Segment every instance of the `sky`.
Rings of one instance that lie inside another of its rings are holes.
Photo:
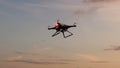
[[[120,58],[119,60],[120,54],[120,30],[119,32],[120,26],[120,1],[118,0],[0,0],[0,68],[32,68],[111,68],[115,67],[116,68],[120,68]],[[66,38],[63,38],[62,34],[60,34],[54,37],[50,36],[56,31],[52,30],[48,30],[48,26],[53,26],[57,19],[59,19],[61,23],[68,24],[74,24],[75,21],[77,26],[76,28],[71,28],[68,30],[74,34],[74,35],[70,37]]]

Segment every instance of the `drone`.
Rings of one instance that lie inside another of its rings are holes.
[[[62,33],[64,38],[65,38],[69,37],[73,35],[74,34],[67,30],[72,27],[76,27],[76,23],[75,23],[72,25],[68,25],[60,23],[59,24],[59,20],[57,20],[57,21],[54,25],[54,27],[48,27],[48,30],[56,30],[56,32],[51,36],[53,37],[59,34],[60,34],[60,31]],[[69,35],[65,35],[65,32],[69,33]]]

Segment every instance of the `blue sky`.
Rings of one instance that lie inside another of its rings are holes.
[[[1,1],[2,5],[1,14],[2,14],[1,19],[1,33],[2,33],[1,37],[3,37],[2,42],[6,42],[7,41],[11,43],[20,43],[20,44],[24,43],[28,44],[30,42],[32,42],[37,39],[38,40],[42,37],[44,36],[45,39],[51,34],[48,34],[47,27],[55,22],[57,18],[63,18],[64,20],[64,16],[61,15],[63,14],[67,14],[65,13],[69,11],[67,10],[60,10],[64,7],[61,7],[60,9],[53,6],[49,7],[49,4],[50,6],[52,2],[49,3],[49,1],[19,1],[21,2],[14,0],[16,1],[12,0],[14,1],[9,1],[5,0],[7,1]],[[43,7],[41,7],[41,2],[43,2]],[[56,0],[55,4],[58,3]],[[65,16],[67,18],[68,16],[69,15]],[[45,4],[45,8],[44,6]],[[46,35],[47,37],[45,37]],[[26,43],[27,41],[28,43]],[[59,8],[59,5],[58,6]]]
[[[83,0],[85,1],[79,0],[28,0],[0,0],[0,52],[1,56],[0,57],[0,66],[2,66],[2,68],[7,68],[10,66],[14,68],[18,65],[19,65],[23,68],[29,67],[30,68],[34,68],[34,67],[38,68],[42,67],[43,68],[50,68],[48,67],[55,68],[64,68],[68,67],[73,68],[79,67],[88,68],[92,67],[93,68],[104,68],[104,65],[107,65],[107,67],[112,68],[115,66],[120,67],[120,65],[115,63],[120,62],[119,57],[120,57],[119,53],[120,52],[115,50],[116,49],[110,47],[112,45],[116,46],[119,51],[120,40],[120,33],[119,29],[120,23],[119,25],[120,19],[119,21],[120,15],[120,9],[119,0],[117,1],[107,0],[103,1],[99,0],[92,1],[94,0]],[[74,24],[72,23],[77,22],[77,27],[75,28],[70,29],[70,31],[74,33],[74,35],[66,39],[63,38],[61,34],[57,36],[52,38],[51,35],[55,32],[53,31],[48,31],[47,29],[50,24],[51,27],[55,23],[57,19],[59,19],[61,23],[70,24]],[[110,51],[104,51],[104,49],[110,48]],[[5,65],[8,64],[8,66]],[[50,65],[45,65],[48,64]]]

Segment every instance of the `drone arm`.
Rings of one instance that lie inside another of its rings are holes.
[[[50,27],[52,28],[48,28],[48,30],[55,29],[57,28],[54,27]]]
[[[76,23],[73,23],[75,24],[68,26],[71,27],[76,27]]]
[[[68,24],[67,29],[72,27],[76,27],[76,24],[72,24],[74,25],[69,25]]]

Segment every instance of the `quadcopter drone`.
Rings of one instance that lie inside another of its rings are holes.
[[[67,30],[69,29],[67,28],[76,27],[76,23],[75,23],[72,25],[68,25],[59,23],[59,20],[57,20],[57,21],[54,25],[54,27],[48,27],[48,30],[56,30],[56,32],[51,36],[53,37],[59,34],[60,34],[60,31],[62,33],[64,38],[66,38],[73,35],[74,34]],[[66,32],[70,33],[69,34],[69,35],[66,36],[65,33]]]

